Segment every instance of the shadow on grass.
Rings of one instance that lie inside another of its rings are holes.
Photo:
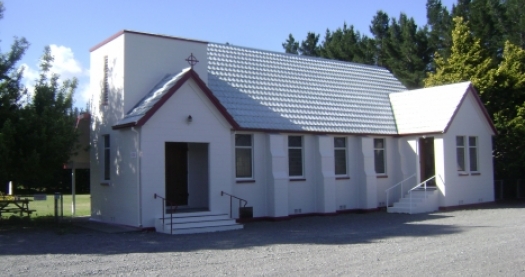
[[[21,217],[16,215],[9,216],[5,216],[0,218],[0,235],[14,232],[19,234],[26,233],[37,232],[41,232],[46,231],[53,232],[59,235],[70,233],[73,233],[74,229],[71,223],[70,218],[63,218],[58,222],[54,216],[24,217],[26,216]]]

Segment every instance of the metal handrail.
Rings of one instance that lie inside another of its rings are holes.
[[[405,179],[399,182],[393,186],[385,190],[386,195],[387,193],[386,205],[388,208],[389,204],[389,195],[391,190],[398,186],[400,186],[400,197],[402,197],[403,193],[403,183],[416,176],[415,172],[414,174],[413,174]]]
[[[433,176],[420,183],[411,189],[409,191],[409,205],[410,214],[412,214],[412,191],[421,187],[422,185],[425,191],[425,200],[427,197],[427,192],[426,194],[427,188],[427,182],[431,180],[436,178],[436,175]]]
[[[170,207],[175,207],[176,210],[177,208],[177,206],[173,206],[171,202],[166,200],[165,198],[155,193],[154,194],[154,199],[158,198],[162,199],[162,221],[163,231],[165,227],[165,209],[166,203],[170,204]],[[170,234],[173,234],[173,225],[172,227],[173,219],[173,210],[170,214]]]
[[[244,203],[244,205],[242,207],[246,207],[248,201],[239,197],[232,195],[223,191],[221,191],[221,196],[226,195],[230,197],[230,218],[232,218],[232,202],[233,198],[235,198],[239,200],[239,206],[240,208],[242,204],[243,201]]]

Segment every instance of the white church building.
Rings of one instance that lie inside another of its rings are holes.
[[[91,49],[92,116],[91,121],[91,220],[145,228],[155,227],[157,231],[176,234],[217,231],[243,228],[234,220],[240,218],[281,219],[297,215],[334,214],[342,212],[376,210],[385,206],[391,212],[415,213],[494,201],[492,147],[492,139],[496,131],[473,86],[468,82],[409,91],[388,70],[374,66],[280,53],[177,37],[124,30],[114,35]]]

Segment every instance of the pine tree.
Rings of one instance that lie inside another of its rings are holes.
[[[339,28],[333,32],[327,29],[324,40],[322,44],[319,49],[320,56],[325,58],[338,60],[343,61],[360,61],[364,60],[360,45],[361,41],[360,33],[354,31],[354,26],[347,27],[346,23],[344,23],[343,28]]]
[[[387,57],[385,52],[386,44],[388,40],[389,36],[389,32],[390,20],[388,14],[380,10],[376,14],[373,18],[371,22],[370,31],[374,36],[375,56],[375,64],[379,66],[386,67],[387,63]]]
[[[295,39],[292,34],[291,35],[290,33],[288,38],[282,45],[285,51],[285,53],[296,54],[298,54],[299,44],[299,43],[295,41]]]
[[[449,12],[446,7],[443,6],[440,0],[427,0],[427,23],[430,29],[428,35],[428,46],[431,53],[431,57],[433,60],[433,55],[436,51],[441,56],[445,58],[449,57],[452,40],[451,34],[452,30],[452,19]],[[435,69],[433,62],[430,67],[430,71],[434,71]]]
[[[318,46],[319,40],[319,35],[312,32],[308,32],[306,40],[302,41],[299,48],[299,52],[301,55],[318,57],[320,55],[319,52],[319,44]]]
[[[423,86],[423,82],[430,59],[430,52],[428,47],[427,34],[428,32],[426,28],[418,29],[413,18],[409,18],[403,13],[399,16],[399,21],[394,18],[391,19],[391,23],[389,29],[389,34],[385,49],[385,53],[387,58],[386,62],[392,72],[403,84],[409,88],[419,88]]]
[[[512,43],[525,49],[525,0],[504,0],[505,14],[505,34],[507,35],[507,39]]]

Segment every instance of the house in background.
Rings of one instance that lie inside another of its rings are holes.
[[[91,128],[91,174],[92,220],[141,227],[156,227],[157,231],[172,233],[190,233],[237,229],[243,227],[230,218],[239,218],[239,198],[247,201],[253,217],[278,219],[307,214],[331,214],[356,210],[373,210],[387,206],[390,212],[414,213],[493,201],[492,137],[495,130],[472,85],[467,82],[432,88],[409,91],[388,71],[380,67],[272,52],[216,43],[124,30],[91,48],[92,123]]]

